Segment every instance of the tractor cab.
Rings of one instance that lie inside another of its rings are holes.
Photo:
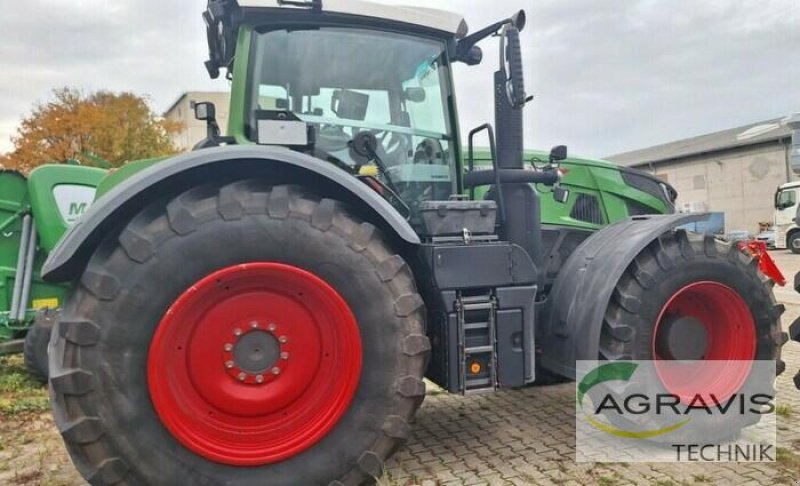
[[[459,129],[451,69],[454,62],[481,63],[483,53],[475,44],[491,35],[502,36],[509,53],[504,60],[501,98],[516,112],[525,104],[517,31],[524,26],[524,12],[469,36],[467,24],[461,16],[444,11],[385,6],[363,1],[298,2],[246,0],[211,2],[204,16],[209,30],[210,59],[206,65],[213,77],[226,67],[236,92],[244,93],[232,101],[230,129],[233,139],[218,137],[217,141],[287,147],[330,163],[355,176],[386,197],[399,212],[419,223],[421,207],[428,201],[446,201],[463,192]],[[522,145],[514,141],[511,146],[514,167],[522,168]],[[498,182],[487,171],[473,186]],[[213,146],[216,140],[212,129],[202,147]],[[513,42],[506,42],[506,29],[516,30]],[[200,105],[203,114],[208,112],[204,103]]]

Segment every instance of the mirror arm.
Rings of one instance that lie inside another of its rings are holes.
[[[464,60],[468,58],[469,51],[478,43],[488,37],[493,35],[497,35],[503,27],[510,24],[515,26],[522,32],[526,22],[523,10],[511,17],[495,23],[460,40],[457,45],[457,60]]]

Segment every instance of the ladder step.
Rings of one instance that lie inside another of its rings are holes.
[[[473,379],[467,381],[467,390],[474,390],[479,387],[489,387],[492,385],[491,378],[487,378]]]
[[[490,353],[494,351],[494,346],[490,345],[485,345],[487,346],[483,346],[471,347],[465,348],[465,354],[477,354]]]
[[[490,323],[486,322],[477,322],[475,323],[470,323],[464,324],[464,329],[467,330],[488,329]]]
[[[494,307],[492,302],[481,302],[479,303],[463,304],[464,311],[488,310],[490,310]]]
[[[485,303],[492,301],[491,296],[485,295],[481,295],[477,296],[462,296],[459,301],[463,304]]]

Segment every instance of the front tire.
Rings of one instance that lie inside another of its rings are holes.
[[[654,396],[658,393],[667,393],[687,399],[697,393],[715,392],[723,400],[763,379],[743,362],[775,361],[778,375],[786,368],[781,359],[781,347],[789,338],[781,329],[780,317],[786,308],[776,302],[769,279],[760,273],[757,261],[731,244],[706,236],[676,230],[663,235],[651,244],[637,257],[617,284],[602,327],[599,360],[652,360],[660,382],[628,383],[626,391],[635,390]],[[704,422],[705,429],[696,425],[690,434],[712,441],[731,436],[756,419],[751,415],[731,418],[715,416]],[[704,376],[701,365],[693,369],[699,373],[690,375],[674,373],[672,365],[683,360],[691,362],[714,361]],[[614,413],[608,413],[608,419],[622,425],[631,425]],[[683,432],[677,431],[662,440],[681,440]],[[705,409],[698,409],[697,416],[707,415]],[[693,325],[705,330],[699,335]]]
[[[391,250],[372,225],[358,221],[342,205],[291,186],[272,186],[260,181],[243,181],[223,187],[201,187],[145,209],[116,235],[106,239],[89,262],[54,334],[51,356],[51,395],[57,424],[75,464],[91,484],[339,484],[358,484],[381,476],[383,462],[409,434],[409,422],[425,395],[423,375],[430,349],[424,330],[423,303],[408,265]]]
[[[790,235],[788,242],[788,246],[792,253],[796,254],[800,254],[800,231],[796,231]]]

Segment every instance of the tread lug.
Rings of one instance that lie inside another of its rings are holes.
[[[242,194],[241,183],[234,183],[221,188],[218,197],[218,211],[221,217],[226,221],[241,220],[245,213],[244,206],[241,198]]]
[[[129,469],[127,465],[120,459],[116,458],[111,458],[103,461],[95,471],[88,475],[87,480],[93,484],[112,484],[117,483],[123,480],[127,474]]]
[[[383,426],[383,430],[386,436],[394,439],[407,440],[411,432],[411,428],[407,421],[399,416],[394,415],[386,418]]]
[[[406,356],[413,357],[423,355],[431,351],[432,347],[429,338],[423,335],[411,335],[406,337],[403,344],[403,351]]]
[[[64,371],[61,375],[50,376],[50,384],[53,390],[58,393],[77,396],[86,394],[94,388],[92,381],[93,375],[89,372],[77,369],[70,369]]]
[[[383,463],[377,454],[368,450],[362,454],[358,460],[358,466],[361,471],[373,478],[380,478],[383,474]]]
[[[398,255],[394,255],[381,262],[378,266],[378,274],[383,282],[387,282],[393,279],[406,265],[405,259]]]
[[[150,259],[155,253],[155,246],[152,240],[136,231],[129,226],[119,235],[119,242],[126,254],[134,261],[140,263],[144,263]]]
[[[81,282],[85,288],[100,300],[109,301],[117,297],[121,289],[121,285],[115,276],[100,268],[94,268],[90,265],[81,277]]]
[[[423,380],[412,376],[406,376],[406,377],[399,379],[396,383],[397,392],[402,396],[406,398],[415,398],[424,397],[426,392],[426,386]]]
[[[313,212],[311,222],[312,226],[322,231],[328,231],[332,227],[336,209],[336,202],[331,199],[323,199],[315,208]]]
[[[100,327],[89,321],[60,321],[58,328],[59,335],[71,343],[81,346],[90,346],[96,344],[100,337]]]
[[[288,186],[275,186],[270,193],[268,203],[268,213],[270,217],[277,219],[285,219],[289,217],[291,209],[290,206],[290,192]]]
[[[65,440],[78,444],[86,444],[94,442],[100,438],[104,433],[102,428],[100,419],[96,418],[90,418],[86,417],[79,420],[67,424],[62,428],[59,431]]]
[[[185,203],[182,196],[168,203],[166,210],[168,221],[171,228],[179,235],[184,236],[197,230],[198,223],[195,217],[192,213],[189,205]]]
[[[424,302],[419,294],[407,294],[400,297],[396,300],[394,305],[397,316],[404,318],[411,315],[424,306]]]
[[[377,229],[372,225],[368,223],[362,223],[353,234],[349,244],[351,248],[358,252],[365,251],[374,237]]]

